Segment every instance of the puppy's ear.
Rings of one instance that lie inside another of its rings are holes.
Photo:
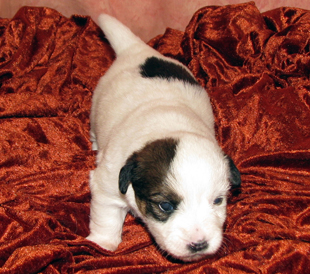
[[[241,183],[241,178],[239,170],[238,170],[233,161],[228,155],[227,158],[229,163],[230,173],[229,179],[231,183],[232,188],[236,188],[240,187]]]
[[[137,164],[136,163],[136,157],[134,153],[133,155],[128,158],[125,165],[124,165],[120,171],[119,176],[119,189],[122,194],[126,194],[127,190],[129,185],[132,180],[133,176],[133,172]]]

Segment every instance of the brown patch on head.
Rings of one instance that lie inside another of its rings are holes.
[[[128,159],[125,166],[122,169],[120,173],[119,182],[120,191],[124,194],[126,193],[129,183],[131,183],[135,192],[136,201],[140,211],[143,215],[152,217],[157,220],[162,221],[166,221],[180,203],[181,199],[169,185],[166,180],[168,174],[170,170],[170,166],[175,156],[178,143],[178,141],[172,138],[158,140],[148,143],[140,150],[132,154]]]

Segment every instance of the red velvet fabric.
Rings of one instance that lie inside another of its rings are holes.
[[[109,252],[84,239],[88,234],[90,192],[88,185],[89,171],[95,167],[95,156],[89,140],[89,113],[92,93],[100,76],[104,74],[114,59],[114,55],[100,30],[88,17],[77,16],[67,19],[54,10],[43,8],[22,8],[13,19],[0,19],[0,252],[0,273],[243,273],[310,273],[310,256],[310,61],[310,12],[294,8],[281,8],[261,14],[253,3],[229,6],[203,8],[195,13],[185,32],[168,29],[165,34],[154,38],[149,44],[166,55],[174,57],[188,66],[210,95],[216,119],[217,137],[225,152],[232,156],[242,175],[242,187],[240,195],[230,197],[224,244],[216,255],[195,263],[182,263],[166,257],[157,248],[143,224],[128,214],[124,227],[123,241],[116,252]]]

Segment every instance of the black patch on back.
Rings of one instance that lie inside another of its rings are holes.
[[[170,168],[171,163],[175,156],[178,142],[177,140],[170,138],[153,141],[147,144],[140,150],[131,155],[124,166],[121,170],[119,176],[119,189],[122,194],[126,194],[129,184],[131,183],[135,192],[135,196],[138,207],[142,214],[163,222],[167,221],[173,212],[163,212],[159,207],[159,203],[164,202],[170,202],[174,207],[176,209],[181,200],[181,199],[169,186],[165,181]]]
[[[160,78],[168,80],[175,79],[179,80],[195,85],[199,85],[195,78],[183,67],[172,62],[155,57],[151,57],[146,59],[145,63],[140,66],[140,73],[142,77],[147,78]]]

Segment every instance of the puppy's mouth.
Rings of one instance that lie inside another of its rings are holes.
[[[183,256],[175,256],[175,258],[184,262],[191,262],[200,260],[204,258],[208,257],[208,254],[202,253],[198,253],[194,254],[191,254]]]
[[[216,253],[217,253],[218,249],[214,250],[215,249],[208,249],[208,244],[205,248],[195,245],[191,251],[191,246],[190,244],[186,247],[187,251],[179,252],[178,253],[175,249],[174,251],[167,249],[163,249],[163,247],[160,248],[165,251],[168,255],[174,258],[179,261],[186,262],[191,262],[198,261],[202,259],[205,259],[212,256]],[[201,245],[205,245],[207,244],[201,243]],[[197,248],[201,248],[201,250],[197,250]]]
[[[173,245],[169,247],[165,246],[168,253],[173,257],[184,262],[190,262],[197,261],[199,260],[208,258],[216,254],[220,249],[220,247],[222,243],[222,237],[218,235],[218,237],[210,238],[209,241],[205,240],[194,242],[186,243],[182,248],[182,245],[177,248]]]

